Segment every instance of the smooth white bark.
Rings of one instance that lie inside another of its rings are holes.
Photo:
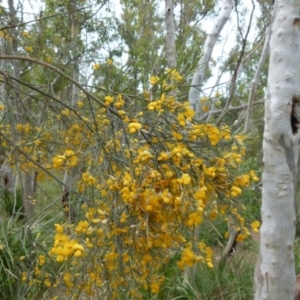
[[[277,0],[275,5],[274,18],[271,31],[269,73],[267,95],[265,106],[265,124],[263,144],[264,155],[263,160],[264,167],[262,179],[263,183],[262,200],[262,226],[260,232],[260,250],[255,272],[255,300],[294,300],[295,284],[294,243],[295,234],[296,212],[295,204],[296,198],[296,186],[297,180],[296,170],[299,148],[299,131],[298,127],[300,106],[300,19],[295,1],[289,0]]]
[[[196,113],[196,117],[200,116],[199,115],[200,107],[200,94],[201,88],[205,79],[206,70],[207,70],[210,59],[215,45],[224,26],[228,20],[233,7],[234,0],[223,0],[222,8],[216,20],[215,25],[212,30],[208,35],[205,42],[203,50],[203,54],[199,62],[198,67],[193,76],[191,87],[189,91],[189,102],[190,106],[194,109]]]
[[[248,132],[251,128],[251,120],[254,100],[256,91],[260,81],[261,71],[264,65],[268,55],[269,51],[270,31],[270,29],[267,30],[265,41],[259,62],[256,71],[252,84],[248,99],[248,107],[247,111],[245,124],[244,128],[244,132]]]
[[[176,67],[177,62],[176,62],[175,31],[175,24],[173,6],[173,1],[171,0],[165,0],[165,13],[166,33],[166,52],[167,62],[168,68],[172,69]]]

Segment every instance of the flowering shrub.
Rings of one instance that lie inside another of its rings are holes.
[[[217,127],[212,124],[202,124],[193,120],[194,112],[187,103],[179,102],[167,92],[175,88],[158,77],[151,77],[150,82],[160,93],[145,91],[141,97],[133,99],[124,94],[96,95],[100,100],[92,102],[88,96],[82,96],[75,111],[66,105],[59,114],[47,119],[43,127],[35,127],[29,124],[18,124],[15,129],[23,137],[18,147],[22,153],[20,161],[23,170],[33,169],[38,172],[38,181],[49,177],[51,171],[76,174],[76,183],[72,188],[73,199],[85,199],[81,205],[74,223],[56,224],[52,248],[46,253],[39,253],[34,270],[23,274],[22,280],[30,285],[41,284],[57,298],[62,292],[77,298],[83,295],[90,297],[96,295],[102,299],[142,299],[145,294],[157,295],[164,280],[162,269],[175,254],[181,254],[176,265],[181,270],[199,263],[205,264],[209,269],[214,267],[212,247],[199,240],[197,233],[205,219],[213,220],[220,216],[233,216],[239,230],[238,241],[243,240],[250,234],[240,213],[243,209],[238,200],[244,188],[258,180],[254,171],[247,174],[239,174],[238,167],[246,153],[242,136],[232,134],[228,126]],[[172,82],[182,79],[177,71],[167,71]],[[46,269],[50,263],[58,265],[59,272],[51,273]],[[64,210],[70,210],[75,204],[70,201]],[[260,226],[253,222],[252,227],[256,229]],[[15,161],[12,154],[10,161]]]

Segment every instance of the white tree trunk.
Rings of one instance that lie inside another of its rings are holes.
[[[203,55],[200,60],[198,65],[198,69],[194,73],[191,85],[189,92],[189,101],[190,107],[194,109],[196,113],[196,117],[199,117],[200,107],[200,95],[201,87],[205,79],[205,76],[209,61],[212,55],[213,49],[219,37],[221,31],[228,20],[233,7],[234,0],[223,0],[223,3],[221,11],[218,17],[217,17],[215,25],[211,33],[209,33],[206,39],[203,50]]]
[[[248,99],[248,107],[247,111],[245,124],[244,128],[244,132],[248,132],[251,128],[251,121],[253,105],[254,100],[256,91],[260,81],[261,71],[267,58],[269,51],[270,31],[269,27],[266,34],[266,35],[264,44],[262,52],[257,68],[252,84]]]
[[[263,144],[264,156],[263,160],[264,166],[262,180],[263,184],[262,199],[262,226],[260,232],[260,249],[255,271],[255,300],[294,300],[295,283],[294,242],[295,235],[296,209],[295,205],[296,197],[296,168],[298,159],[299,145],[300,95],[300,19],[295,1],[289,0],[277,0],[275,6],[274,20],[272,26],[270,45],[270,59],[267,96],[265,107],[265,126]]]
[[[165,0],[165,13],[166,33],[166,50],[167,62],[168,68],[172,69],[176,67],[177,62],[176,62],[175,31],[175,24],[173,6],[173,1],[171,0]]]

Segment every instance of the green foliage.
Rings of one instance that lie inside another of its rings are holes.
[[[11,193],[6,190],[3,191],[0,198],[0,203],[1,211],[5,211],[8,216],[11,217],[18,219],[22,219],[23,217],[23,210],[22,193],[21,189],[17,189],[16,194]]]
[[[24,239],[24,232],[22,229],[22,224],[12,217],[7,220],[1,219],[0,230],[0,298],[8,300],[20,299],[21,296],[24,292],[24,287],[20,278],[22,278],[22,271],[27,270],[30,265],[30,261],[23,262],[19,259],[26,256],[27,249],[31,249],[29,243],[26,243]]]
[[[253,250],[251,244],[246,247],[242,247],[236,254],[227,261],[223,261],[217,264],[214,269],[208,269],[207,267],[200,265],[196,268],[196,276],[194,282],[190,283],[183,278],[182,274],[175,264],[178,259],[175,254],[174,257],[165,268],[165,276],[166,278],[159,294],[159,299],[174,299],[191,300],[195,299],[208,300],[216,300],[220,299],[229,300],[235,299],[240,300],[247,300],[252,297],[253,289],[253,271],[257,253],[257,249]]]

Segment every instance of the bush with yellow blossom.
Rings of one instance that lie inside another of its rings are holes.
[[[168,94],[167,78],[152,77],[149,82],[159,88],[156,93],[145,92],[139,102],[121,93],[115,94],[95,95],[97,102],[86,96],[75,110],[67,106],[41,127],[20,124],[16,127],[21,137],[20,149],[23,154],[20,163],[23,169],[38,169],[38,180],[49,179],[51,169],[60,174],[74,170],[78,173],[72,191],[78,199],[84,199],[74,223],[68,222],[53,225],[53,242],[48,251],[37,253],[34,269],[24,273],[22,280],[34,289],[34,285],[39,285],[56,300],[64,294],[78,300],[82,297],[98,299],[143,299],[147,294],[153,299],[157,298],[166,278],[162,270],[177,253],[176,267],[180,270],[199,264],[204,264],[209,268],[214,268],[214,258],[212,248],[204,241],[200,241],[195,233],[207,218],[212,221],[218,217],[224,218],[224,225],[228,214],[233,216],[237,225],[241,230],[237,240],[242,241],[250,234],[241,215],[242,207],[239,203],[239,198],[245,188],[258,179],[254,171],[239,175],[238,168],[245,154],[243,136],[232,134],[229,127],[197,122],[193,119],[195,113],[186,102],[180,102]],[[183,79],[177,71],[168,72],[174,81]],[[57,273],[46,271],[50,264],[56,266]],[[49,141],[56,144],[49,151]],[[254,222],[251,227],[255,230],[259,227]]]

